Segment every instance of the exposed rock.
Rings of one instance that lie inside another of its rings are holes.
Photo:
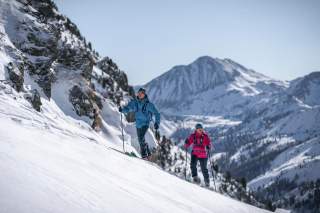
[[[37,82],[42,89],[46,96],[50,99],[51,97],[51,86],[55,78],[54,73],[52,69],[48,69],[44,75],[39,75],[39,77],[36,82]]]
[[[90,90],[89,94],[89,98],[97,105],[99,109],[102,109],[103,108],[102,99],[97,93],[92,90]]]
[[[34,89],[32,92],[31,105],[32,103],[33,108],[39,112],[40,112],[42,103],[41,100],[40,95],[38,91],[39,90]]]
[[[118,67],[109,57],[105,57],[97,63],[98,67],[104,72],[107,74],[118,83],[119,87],[125,91],[129,91],[129,89],[128,80],[126,74],[118,68]]]
[[[7,73],[8,71],[9,78],[13,84],[14,88],[19,92],[21,91],[23,87],[24,77],[24,71],[22,62],[19,66],[18,64],[18,66],[14,64],[11,62],[9,62],[6,68],[7,68]]]
[[[57,9],[57,8],[54,2],[50,0],[40,0],[42,1],[34,0],[18,0],[18,2],[22,3],[25,7],[23,8],[23,12],[27,12],[32,13],[35,15],[36,15],[44,21],[47,21],[48,19],[57,17],[59,14],[56,13]],[[36,12],[29,9],[28,6],[31,6],[36,9]]]
[[[127,76],[124,72],[120,70],[116,64],[109,57],[105,57],[97,63],[97,65],[103,72],[107,74],[107,77],[104,77],[100,80],[103,87],[107,89],[108,93],[108,97],[116,103],[119,103],[120,100],[122,100],[122,93],[119,93],[119,89],[128,92],[129,95],[133,97],[134,95],[134,91],[133,87],[128,84],[128,81]],[[114,84],[114,80],[116,83],[118,84]]]
[[[94,116],[94,106],[92,101],[88,95],[83,91],[82,90],[79,86],[76,85],[72,87],[71,91],[70,89],[69,100],[72,104],[78,116],[87,116],[91,118],[95,117]]]
[[[107,57],[100,60],[99,55],[92,47],[91,43],[86,41],[75,24],[70,19],[65,16],[60,14],[55,4],[52,0],[16,0],[23,5],[17,4],[18,11],[28,15],[21,19],[14,15],[10,18],[10,30],[6,31],[14,47],[4,47],[11,53],[9,57],[17,59],[14,61],[23,61],[23,69],[15,68],[8,66],[8,72],[11,80],[18,91],[22,90],[23,82],[23,72],[27,72],[31,77],[41,88],[46,96],[50,99],[52,91],[52,84],[60,81],[60,76],[67,76],[71,79],[77,79],[70,85],[68,97],[76,112],[80,116],[87,116],[92,119],[94,119],[93,109],[97,109],[97,114],[103,107],[103,97],[109,99],[118,104],[127,94],[134,96],[134,90],[128,83],[127,75],[118,68],[117,64]],[[102,74],[97,75],[93,74],[94,65],[102,69]],[[34,107],[39,111],[41,104],[37,102]],[[100,86],[96,90],[97,83],[102,85],[102,90]],[[32,98],[31,95],[28,100],[31,102]],[[38,98],[36,102],[41,100]]]
[[[94,114],[92,126],[91,126],[94,130],[99,131],[100,131],[102,124],[102,120],[99,114],[99,110],[94,109]]]
[[[33,89],[32,91],[24,93],[23,95],[25,99],[29,101],[34,109],[39,112],[41,111],[42,102],[41,101],[41,97],[37,89]]]

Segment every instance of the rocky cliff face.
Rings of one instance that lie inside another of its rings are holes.
[[[106,98],[118,104],[124,96],[133,95],[133,89],[128,83],[127,75],[108,57],[100,58],[97,53],[81,34],[76,25],[66,17],[59,13],[55,4],[50,0],[37,1],[35,0],[19,0],[15,1],[7,0],[0,0],[1,7],[0,12],[1,17],[0,28],[0,49],[6,60],[2,67],[3,75],[3,80],[9,81],[16,90],[29,93],[28,97],[35,97],[42,96],[50,99],[56,94],[61,92],[65,93],[78,116],[86,116],[92,119],[94,116],[94,111],[98,112],[103,108],[102,99]],[[36,97],[35,107],[38,111],[41,104],[38,103],[40,99]],[[67,80],[70,83],[64,88],[61,83]],[[25,85],[33,85],[32,91]]]

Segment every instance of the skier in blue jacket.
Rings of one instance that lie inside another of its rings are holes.
[[[129,102],[126,106],[122,107],[120,106],[118,111],[122,113],[135,112],[135,119],[137,131],[138,140],[140,145],[141,154],[141,158],[148,159],[151,154],[148,145],[145,141],[145,135],[149,127],[149,125],[153,115],[155,116],[155,120],[154,127],[157,131],[159,129],[160,121],[160,114],[154,105],[154,104],[149,101],[148,97],[144,88],[140,88],[138,91],[137,97]]]

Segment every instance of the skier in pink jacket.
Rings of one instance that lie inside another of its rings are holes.
[[[191,161],[190,166],[194,182],[199,183],[200,183],[200,179],[197,174],[197,161],[201,162],[200,163],[201,170],[203,174],[205,184],[208,188],[210,186],[208,168],[207,170],[207,165],[208,157],[207,153],[211,148],[211,144],[210,139],[206,133],[204,132],[202,124],[198,124],[197,123],[195,132],[190,135],[186,140],[185,143],[185,147],[186,149],[191,145],[193,144],[191,156]]]

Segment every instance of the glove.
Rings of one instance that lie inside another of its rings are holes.
[[[120,105],[119,109],[118,109],[121,114],[122,111],[122,107]]]
[[[159,131],[156,131],[155,133],[155,137],[157,141],[160,141],[161,137]]]
[[[160,124],[156,123],[154,125],[155,130],[158,130],[159,129],[159,125]]]
[[[188,144],[188,138],[186,138],[185,141],[185,145]]]
[[[185,139],[185,143],[183,147],[184,147],[186,151],[188,148],[187,143],[188,145],[188,139],[189,138]]]

